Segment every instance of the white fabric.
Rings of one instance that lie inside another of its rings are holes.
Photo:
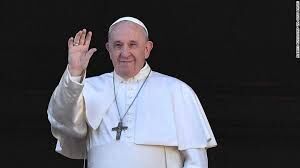
[[[114,22],[113,22],[109,28],[109,30],[110,32],[113,26],[114,25],[122,21],[129,21],[139,25],[139,26],[143,27],[148,37],[148,31],[146,27],[141,21],[136,18],[132,17],[124,17],[120,18]]]
[[[207,148],[216,146],[216,141],[201,105],[196,95],[190,87],[183,82],[177,79],[152,71],[139,96],[135,103],[137,113],[135,120],[135,133],[134,142],[137,144],[162,145],[169,146],[178,146],[180,151],[191,148]],[[83,81],[85,86],[83,91],[86,107],[86,113],[87,121],[91,127],[95,130],[98,128],[105,114],[116,110],[115,106],[112,81],[113,73],[108,73],[100,76],[89,78]]]
[[[181,151],[182,154],[185,161],[184,164],[184,168],[208,168],[208,162],[206,149],[202,149],[198,148],[200,149],[190,149]]]
[[[86,124],[85,113],[85,109],[84,102],[82,94],[83,84],[78,83],[74,82],[70,79],[70,74],[67,67],[59,84],[53,93],[49,103],[47,111],[48,115],[48,119],[51,124],[51,131],[53,135],[57,140],[56,151],[67,157],[77,159],[85,158],[86,144],[86,138],[85,140],[87,129]],[[85,79],[85,73],[83,77]]]
[[[128,129],[123,131],[120,141],[122,145],[121,147],[120,143],[115,144],[115,132],[112,132],[110,128],[115,127],[118,121],[119,116],[116,110],[106,113],[111,115],[105,115],[100,125],[99,130],[91,134],[92,138],[90,138],[90,144],[94,144],[89,149],[89,167],[103,167],[108,168],[113,167],[120,167],[120,166],[113,164],[112,161],[121,159],[116,157],[118,153],[125,153],[122,151],[125,151],[127,159],[124,161],[133,160],[138,154],[139,158],[148,158],[148,160],[158,160],[157,157],[162,158],[160,155],[162,153],[156,154],[147,152],[152,149],[155,149],[159,146],[148,146],[150,149],[147,148],[145,152],[141,150],[146,148],[144,146],[138,147],[142,145],[135,145],[134,140],[135,116],[136,108],[135,103],[125,116],[123,121],[124,125],[128,127]],[[125,112],[132,100],[134,95],[138,92],[142,82],[141,80],[149,73],[150,69],[147,64],[141,71],[138,75],[133,78],[126,80],[123,79],[115,73],[116,81],[116,85],[118,89],[117,93],[117,97],[119,104],[120,111],[123,117]],[[185,159],[184,168],[208,168],[208,163],[206,149],[202,149],[188,149],[181,151]],[[172,168],[176,166],[180,165],[180,160],[173,148],[169,147],[167,150],[170,156],[174,155],[173,157],[169,157],[169,162],[168,166]],[[129,167],[134,168],[134,166],[139,168],[141,167],[146,168],[146,166],[158,168],[163,165],[165,165],[160,162],[156,161],[149,164],[143,161],[143,162],[139,162],[131,163]],[[71,77],[74,82],[80,82],[81,76]],[[111,155],[106,155],[101,152],[109,150]],[[129,150],[126,148],[130,147],[136,150]],[[153,154],[154,158],[150,159],[150,156]],[[121,162],[120,164],[124,165],[125,163]],[[113,160],[109,157],[113,156]],[[94,159],[95,156],[99,159]],[[140,165],[143,163],[143,166]],[[116,154],[112,153],[116,152]],[[155,166],[152,164],[156,164]]]
[[[75,82],[76,83],[81,84],[81,78],[83,77],[79,76],[71,76],[71,80]]]
[[[114,72],[115,76],[115,80],[117,100],[121,116],[123,117],[126,111],[133,100],[139,89],[150,71],[150,67],[146,64],[136,76],[127,80],[123,79]],[[116,131],[110,130],[114,127],[116,127],[120,119],[116,105],[115,100],[113,102],[104,116],[98,129],[91,130],[90,133],[91,138],[90,139],[91,148],[93,146],[103,145],[111,143],[115,141],[116,137]],[[135,124],[137,112],[137,103],[135,101],[125,116],[123,120],[123,125],[128,127],[128,129],[123,131],[122,132],[120,141],[129,142],[134,143],[135,131],[136,126]],[[140,98],[139,94],[136,100]],[[142,92],[144,88],[140,91]],[[113,85],[113,83],[110,84]]]
[[[155,146],[143,145],[138,145],[131,143],[125,143],[119,141],[105,145],[93,147],[89,152],[88,159],[88,164],[89,168],[116,168],[120,167],[131,168],[183,168],[183,161],[179,151],[174,147]]]
[[[180,150],[188,152],[193,148],[208,148],[216,145],[216,143],[209,125],[200,103],[197,98],[190,88],[185,84],[177,79],[160,74],[153,71],[144,87],[146,91],[139,93],[142,94],[141,99],[146,99],[149,104],[137,100],[131,109],[135,117],[133,123],[127,132],[122,132],[121,142],[149,145],[178,146]],[[84,85],[71,80],[70,74],[66,71],[59,85],[56,89],[49,104],[48,113],[48,117],[52,127],[53,134],[58,140],[56,151],[70,158],[85,158],[85,145],[87,145],[89,150],[93,149],[95,146],[107,144],[113,142],[115,138],[115,132],[110,131],[112,126],[116,126],[116,122],[108,124],[104,127],[105,119],[113,121],[105,114],[117,114],[113,99],[112,82],[112,73],[110,73],[84,80]],[[120,87],[123,83],[127,86],[136,85],[133,90],[136,90],[150,70],[147,64],[136,77],[130,80],[126,81],[117,76],[118,99],[125,104],[122,99],[127,91],[122,92]],[[89,129],[89,134],[88,143],[85,142],[87,129],[85,121],[94,129]],[[179,108],[178,104],[186,103],[192,106],[197,106],[200,104],[200,107],[185,107]],[[186,157],[193,160],[200,155],[194,154],[186,155],[191,157]],[[97,107],[100,101],[107,109]],[[105,129],[110,134],[99,134]],[[186,115],[179,113],[184,108]],[[193,132],[184,130],[186,129],[199,130]],[[139,115],[139,111],[143,111],[144,116]],[[186,124],[191,126],[189,127],[177,124]],[[149,98],[150,92],[155,97]],[[86,93],[88,92],[94,93],[90,96]],[[82,96],[82,91],[87,96]],[[101,140],[98,135],[103,135]],[[163,93],[169,96],[165,96],[159,93]],[[185,164],[185,168],[188,168],[188,164]],[[139,109],[142,105],[144,110]],[[160,108],[154,107],[158,104]],[[177,96],[182,97],[181,99],[175,97]],[[95,102],[88,102],[94,99]],[[167,104],[172,105],[171,109]],[[180,136],[185,136],[185,138],[180,138]],[[73,108],[77,106],[81,108]],[[187,121],[179,121],[183,119]]]

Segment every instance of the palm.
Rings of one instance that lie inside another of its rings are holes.
[[[77,68],[86,69],[87,66],[86,63],[87,60],[82,59],[86,54],[88,52],[88,48],[84,46],[76,46],[69,48],[69,63],[73,68]]]
[[[71,37],[68,41],[68,58],[69,70],[71,74],[72,75],[76,76],[82,74],[82,73],[87,67],[90,59],[93,54],[96,50],[95,48],[89,49],[90,42],[91,40],[92,32],[88,32],[87,34],[85,29],[83,29],[76,34],[75,38]]]

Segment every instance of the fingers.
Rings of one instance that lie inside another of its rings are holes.
[[[74,40],[74,44],[79,44],[80,42],[80,40],[82,32],[81,30],[78,32],[77,33],[75,36]]]
[[[68,40],[68,46],[69,48],[73,47],[73,42],[74,44],[73,39],[73,37],[70,37]]]
[[[85,41],[86,31],[86,29],[84,29],[80,32],[82,32],[80,36],[79,43],[79,45],[84,45]]]
[[[88,48],[91,40],[92,34],[91,30],[90,32],[89,30],[88,34],[86,29],[83,29],[81,30],[80,31],[76,33],[75,38],[73,40],[73,44],[72,42],[73,47],[75,45],[86,45]],[[69,42],[68,43],[69,45]]]
[[[92,33],[93,32],[89,31],[86,36],[85,45],[89,46],[90,44],[91,39],[92,35]]]

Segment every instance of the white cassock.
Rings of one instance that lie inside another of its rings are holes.
[[[87,158],[89,168],[181,168],[208,168],[206,149],[217,145],[214,136],[202,107],[194,91],[185,83],[177,79],[151,70],[147,63],[136,76],[127,80],[123,79],[114,72],[108,73],[98,76],[89,78],[81,77],[71,77],[67,68],[59,84],[52,95],[48,108],[48,118],[51,124],[51,129],[52,133],[57,140],[56,151],[67,157],[75,159],[80,159]],[[151,72],[143,87],[124,118],[122,123],[129,128],[123,131],[119,141],[116,140],[116,131],[112,131],[112,128],[117,126],[120,119],[116,104],[113,88],[113,77],[115,77],[116,97],[120,112],[121,118],[123,116],[138,92],[138,91],[149,72]],[[81,84],[79,78],[84,78]]]

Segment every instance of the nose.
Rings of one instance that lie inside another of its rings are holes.
[[[124,46],[121,51],[121,56],[124,57],[129,57],[130,55],[130,49],[126,46]]]

